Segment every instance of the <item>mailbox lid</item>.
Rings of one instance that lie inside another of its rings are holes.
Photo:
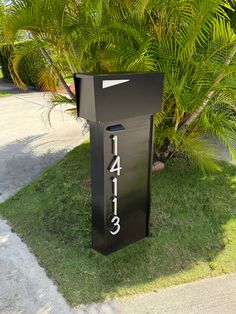
[[[156,112],[161,111],[164,75],[163,73],[150,72],[148,73],[120,73],[98,74],[87,74],[81,73],[75,74],[75,79],[80,79],[80,88],[78,97],[79,99],[79,115],[82,117],[95,122],[107,122],[155,113]]]

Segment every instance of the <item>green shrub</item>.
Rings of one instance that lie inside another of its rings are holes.
[[[8,45],[1,45],[0,48],[0,64],[2,68],[2,72],[3,78],[4,80],[8,80],[10,81],[12,80],[8,66],[11,53],[12,49],[12,47]]]
[[[27,56],[23,57],[20,63],[19,68],[19,73],[20,77],[24,83],[28,86],[32,86],[36,87],[38,86],[37,82],[39,73],[45,66],[45,60],[41,55],[39,51],[33,50]],[[14,45],[4,44],[0,46],[0,64],[2,68],[3,79],[10,81],[13,80],[9,69],[10,59],[14,49],[18,48],[23,46],[25,42],[21,42]]]

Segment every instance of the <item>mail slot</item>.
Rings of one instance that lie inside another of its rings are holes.
[[[151,199],[151,172],[153,149],[153,139],[154,117],[155,112],[161,111],[161,102],[163,87],[163,73],[128,73],[106,74],[89,74],[79,73],[74,75],[75,81],[78,116],[89,120],[90,127],[91,167],[92,211],[92,247],[103,254],[109,254],[149,235],[149,223]]]

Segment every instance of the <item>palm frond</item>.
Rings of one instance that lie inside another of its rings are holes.
[[[207,108],[201,118],[199,122],[200,125],[211,134],[211,136],[215,137],[219,139],[221,143],[227,146],[233,159],[236,160],[236,124],[235,113],[228,107],[221,103],[215,106]]]
[[[180,151],[184,152],[193,163],[204,172],[214,172],[222,170],[220,166],[217,162],[217,156],[219,152],[217,151],[215,147],[206,140],[199,137],[194,137],[190,136],[192,137],[183,137],[182,140],[181,144]]]
[[[54,93],[57,89],[57,81],[54,67],[52,66],[48,65],[43,69],[42,69],[38,75],[38,84],[40,88],[44,91],[50,91]]]
[[[67,97],[67,96],[60,94],[56,93],[52,95],[51,100],[51,102],[55,105],[53,106],[65,104],[67,105],[68,104],[74,104],[74,100],[71,100],[73,99]]]
[[[36,41],[32,40],[29,40],[25,42],[24,45],[19,45],[15,47],[11,55],[9,67],[12,78],[19,88],[24,89],[28,88],[22,80],[19,74],[19,67],[21,62],[24,57],[37,49],[38,49],[38,44]]]

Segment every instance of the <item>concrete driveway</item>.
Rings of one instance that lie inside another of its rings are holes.
[[[12,96],[0,97],[0,125],[1,129],[0,136],[0,179],[0,201],[2,201],[14,193],[23,186],[29,182],[44,169],[54,162],[59,159],[67,152],[81,143],[84,138],[82,134],[81,122],[77,122],[68,114],[63,113],[59,108],[53,111],[51,117],[53,128],[50,127],[47,118],[50,106],[48,102],[50,96],[35,92],[30,93],[16,94]]]
[[[17,235],[12,232],[8,224],[0,218],[0,314],[45,314],[50,313],[61,314],[74,313],[105,314],[121,313],[134,314],[198,314],[236,314],[236,274],[215,278],[205,279],[200,281],[134,297],[108,301],[100,304],[93,304],[75,309],[71,309],[66,303],[54,284],[47,276],[44,270],[39,265],[35,257]],[[81,143],[84,139],[82,132],[81,123],[74,120],[68,115],[56,110],[52,115],[54,129],[50,128],[46,118],[49,107],[47,96],[37,92],[22,93],[10,84],[3,84],[0,80],[0,90],[15,92],[13,96],[0,97],[0,183],[0,201],[4,200],[30,181],[47,167],[59,159],[68,151]]]
[[[35,177],[39,175],[44,169],[61,158],[70,150],[81,143],[86,138],[82,134],[81,122],[74,120],[69,114],[64,114],[59,108],[53,112],[51,117],[53,125],[52,129],[47,122],[47,115],[50,107],[48,95],[33,91],[22,93],[11,84],[7,84],[0,81],[0,92],[8,92],[14,95],[1,97],[0,98],[0,203],[28,183]],[[0,220],[0,314],[25,313],[29,314],[38,313],[53,313],[57,314],[74,312],[68,306],[61,295],[57,292],[57,288],[47,276],[45,272],[39,265],[36,259],[26,246],[16,234],[12,233],[10,228],[5,221]]]

